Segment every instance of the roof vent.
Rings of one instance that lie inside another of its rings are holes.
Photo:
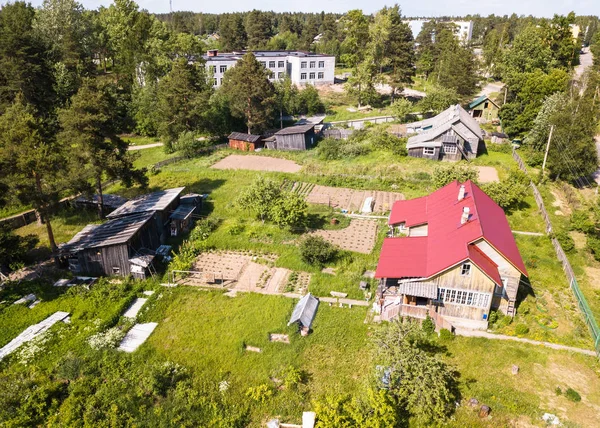
[[[458,197],[458,201],[460,201],[464,199],[465,195],[465,186],[463,185],[461,185],[459,189]]]
[[[470,211],[469,207],[465,207],[464,206],[463,211],[461,218],[461,224],[463,224],[467,223],[469,219],[469,215]]]

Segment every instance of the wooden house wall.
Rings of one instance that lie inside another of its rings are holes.
[[[77,273],[84,273],[92,275],[113,275],[113,267],[119,268],[119,275],[126,276],[130,274],[130,266],[129,259],[137,254],[135,253],[143,248],[154,250],[161,244],[159,230],[156,220],[152,219],[141,228],[137,232],[127,243],[83,250],[77,254],[80,268]]]
[[[113,267],[119,268],[119,274],[125,276],[129,274],[129,252],[127,244],[119,244],[110,246],[98,248],[93,248],[85,250],[79,252],[77,256],[79,263],[80,269],[78,273],[83,273],[93,275],[113,275]]]
[[[412,148],[408,149],[408,156],[419,158],[429,159],[434,160],[439,160],[440,158],[440,152],[441,148],[437,148],[437,146],[434,150],[434,154],[432,155],[425,155],[423,151],[423,147],[415,147],[417,148]]]
[[[289,134],[285,135],[277,135],[276,137],[278,150],[305,150],[309,147],[307,147],[305,134]]]
[[[462,263],[457,266],[428,280],[428,282],[435,282],[440,288],[467,290],[485,293],[494,293],[495,283],[490,279],[475,265],[471,262],[471,271],[470,275],[466,276],[461,275]],[[476,321],[483,320],[483,315],[489,313],[492,299],[490,295],[490,303],[487,308],[482,308],[469,306],[444,303],[440,303],[437,312],[444,316],[450,317],[467,319]]]
[[[160,239],[160,243],[164,244],[170,235],[170,216],[180,204],[180,198],[178,195],[164,210],[160,211],[156,211],[154,221],[156,225],[157,229],[156,230]]]
[[[476,119],[482,119],[488,121],[490,121],[498,118],[499,109],[490,101],[486,101],[481,103],[477,106],[472,109],[471,115]],[[480,111],[480,117],[475,112],[476,111]],[[488,105],[487,109],[485,106],[486,102]]]
[[[256,148],[262,148],[265,144],[259,141],[255,143],[240,140],[230,139],[229,142],[229,147],[233,149],[244,151],[255,151]]]

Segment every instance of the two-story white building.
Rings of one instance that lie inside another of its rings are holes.
[[[282,80],[287,73],[293,83],[300,86],[310,84],[315,85],[334,84],[335,64],[335,56],[326,55],[300,51],[254,51],[254,55],[263,66],[272,72],[271,81]],[[202,58],[205,60],[208,73],[213,79],[213,86],[217,87],[221,86],[224,73],[236,64],[246,52],[220,53],[216,50],[211,50]]]

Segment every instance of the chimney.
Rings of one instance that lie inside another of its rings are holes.
[[[465,207],[464,206],[463,211],[461,218],[461,224],[464,224],[468,222],[469,218],[469,214],[470,210],[469,207]]]
[[[207,56],[210,57],[214,57],[218,56],[218,51],[217,49],[207,50]]]
[[[460,201],[464,199],[465,195],[465,186],[463,185],[461,185],[459,190],[458,197],[458,201]]]

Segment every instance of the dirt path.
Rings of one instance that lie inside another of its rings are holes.
[[[146,145],[130,146],[128,148],[129,151],[134,151],[163,146],[164,144],[160,142],[157,143],[147,144]]]
[[[480,183],[484,183],[497,182],[499,181],[499,177],[496,168],[488,166],[478,166],[478,179]]]
[[[508,340],[531,344],[534,345],[539,345],[558,350],[564,350],[579,353],[596,357],[596,352],[589,350],[573,347],[547,342],[537,341],[529,339],[499,334],[488,333],[484,331],[476,330],[456,329],[455,333],[458,335],[468,337],[480,337],[495,340]]]
[[[279,172],[296,173],[300,171],[302,167],[294,162],[289,160],[276,158],[265,156],[243,155],[230,155],[211,166],[211,168],[218,169],[232,169],[236,170],[241,169],[260,171],[272,171]]]

